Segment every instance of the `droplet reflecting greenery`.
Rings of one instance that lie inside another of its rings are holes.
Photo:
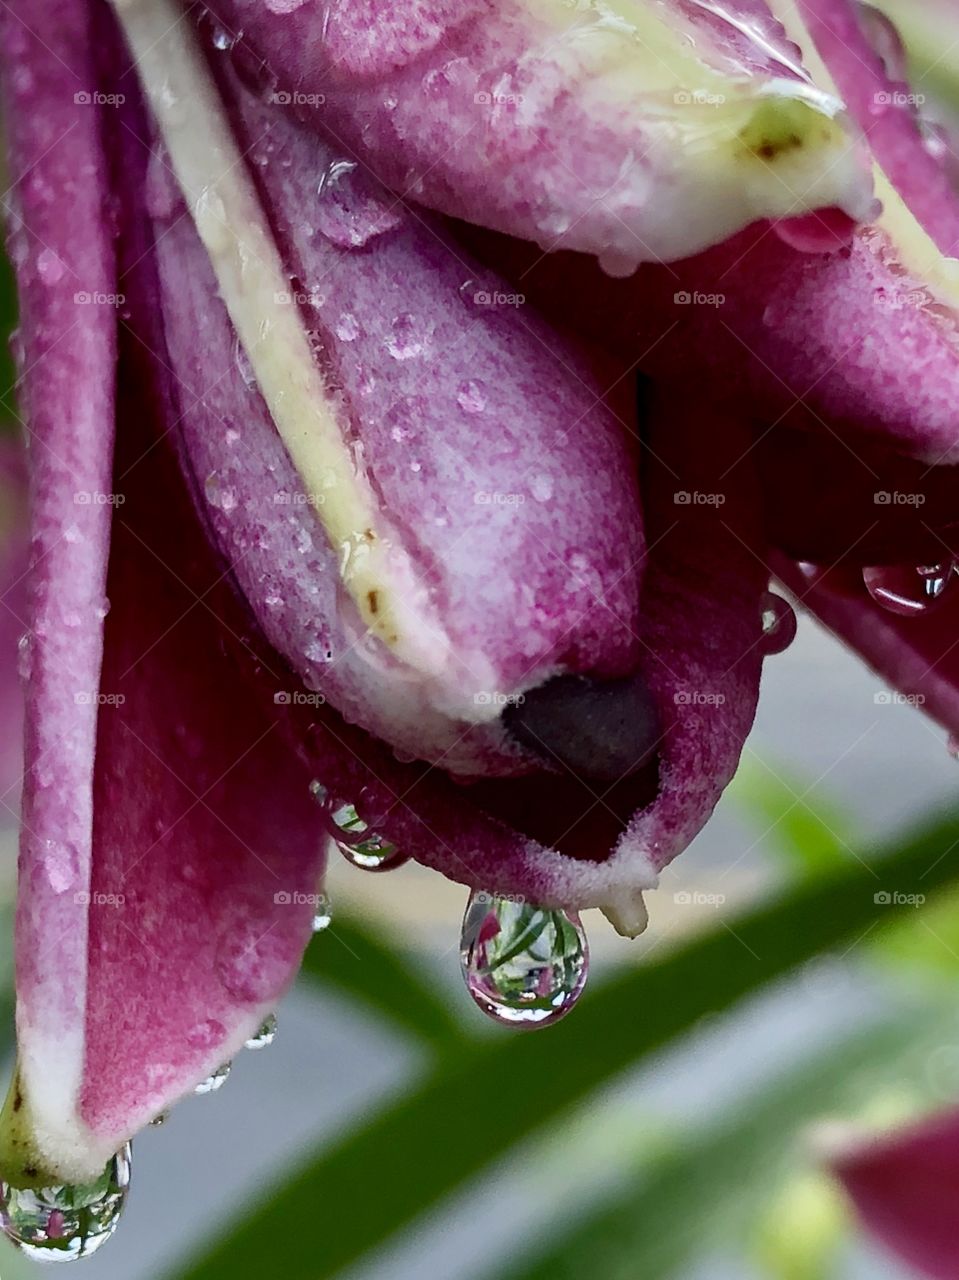
[[[225,1083],[231,1071],[232,1063],[228,1061],[219,1067],[208,1077],[195,1087],[194,1092],[199,1095],[203,1095],[218,1091]]]
[[[568,1012],[583,991],[588,971],[588,945],[578,917],[564,911],[538,907],[521,900],[473,892],[464,918],[461,945],[461,963],[467,987],[476,1004],[495,1021],[514,1025],[539,1026],[554,1022]]]
[[[0,1182],[0,1221],[7,1238],[29,1257],[42,1262],[68,1262],[89,1256],[110,1238],[116,1229],[126,1197],[130,1179],[131,1147],[127,1143],[107,1164],[100,1178],[87,1185],[56,1185],[39,1188],[18,1188],[6,1182]]]
[[[272,1044],[275,1038],[277,1029],[277,1019],[275,1014],[270,1014],[253,1036],[245,1042],[245,1048],[252,1050],[257,1050],[267,1047]]]

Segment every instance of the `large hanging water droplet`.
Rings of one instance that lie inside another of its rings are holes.
[[[228,1061],[219,1067],[209,1076],[195,1087],[194,1094],[203,1095],[218,1091],[225,1083],[231,1071],[232,1063]]]
[[[762,626],[763,630],[762,649],[767,656],[783,652],[792,644],[797,632],[797,621],[795,613],[789,602],[773,592],[765,592],[762,599]]]
[[[245,1042],[245,1047],[250,1050],[258,1050],[270,1046],[275,1040],[277,1029],[277,1019],[275,1014],[270,1014],[253,1036]]]
[[[7,1238],[30,1258],[44,1262],[66,1262],[88,1257],[110,1238],[116,1229],[130,1181],[131,1149],[127,1143],[107,1164],[100,1178],[90,1184],[21,1189],[0,1181],[0,1223]]]
[[[950,561],[937,565],[915,567],[911,566],[891,566],[867,567],[863,569],[863,580],[867,590],[874,601],[888,611],[901,616],[913,616],[925,613],[942,599],[951,584],[953,567]]]
[[[472,892],[464,918],[461,945],[461,964],[467,987],[476,1004],[495,1021],[512,1025],[539,1026],[554,1022],[566,1014],[581,995],[588,973],[588,944],[578,916],[561,910],[551,910],[481,892]]]

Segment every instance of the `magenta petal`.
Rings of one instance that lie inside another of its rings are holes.
[[[955,311],[931,294],[928,282],[899,261],[880,229],[860,227],[849,247],[836,253],[809,253],[789,246],[769,224],[757,224],[719,247],[669,267],[645,266],[630,280],[612,280],[583,256],[566,254],[544,257],[531,246],[500,238],[474,237],[479,253],[523,285],[529,298],[552,316],[565,316],[586,338],[617,352],[658,380],[685,389],[692,369],[718,402],[764,426],[778,425],[828,433],[855,448],[861,443],[888,448],[933,465],[959,462],[954,406],[959,398],[959,367]]]
[[[121,404],[119,469],[127,498],[115,522],[108,585],[112,606],[107,616],[94,793],[94,848],[89,909],[77,915],[88,927],[84,1061],[78,1114],[101,1158],[237,1051],[274,1008],[295,974],[311,930],[323,868],[322,823],[309,789],[310,774],[287,749],[269,690],[250,679],[251,658],[238,641],[244,618],[205,542],[172,459],[146,436],[134,430],[147,370],[133,362],[124,371],[130,399]],[[30,1007],[46,993],[43,979],[21,996]]]
[[[900,1133],[863,1142],[834,1162],[834,1169],[850,1195],[867,1229],[896,1254],[933,1280],[955,1280],[959,1270],[956,1248],[959,1237],[959,1112],[948,1112]]]
[[[440,762],[446,771],[467,776],[522,772],[530,767],[499,723],[505,702],[561,672],[619,676],[635,669],[644,545],[631,422],[618,421],[602,394],[615,379],[542,322],[502,280],[473,262],[435,221],[387,196],[274,106],[264,106],[234,87],[242,149],[248,151],[293,281],[290,297],[338,394],[358,470],[368,477],[396,543],[406,547],[452,650],[448,668],[422,675],[402,667],[375,636],[365,634],[341,582],[341,553],[330,548],[320,520],[325,494],[305,494],[235,339],[202,246],[175,198],[157,199],[165,174],[156,160],[150,173],[163,317],[170,360],[179,377],[177,427],[206,521],[266,634],[311,689],[404,755]]]
[[[755,220],[840,205],[859,220],[871,205],[871,178],[837,113],[840,105],[812,86],[780,24],[763,0],[736,0],[717,10],[676,0],[656,4],[640,0],[618,17],[594,7],[547,3],[420,0],[330,7],[315,0],[280,7],[257,0],[219,0],[213,7],[222,47],[282,105],[297,110],[335,142],[347,159],[359,159],[389,187],[429,207],[534,241],[549,250],[562,246],[596,254],[619,275],[642,261],[674,260],[716,243]]]
[[[659,793],[653,804],[635,816],[622,842],[620,854],[627,859],[643,848],[657,871],[683,850],[705,823],[735,771],[755,713],[766,640],[761,629],[768,573],[764,562],[755,478],[751,467],[749,434],[733,419],[718,418],[709,406],[661,396],[650,441],[653,500],[649,508],[650,566],[644,590],[643,642],[646,649],[644,668],[667,728],[661,753]]]
[[[92,859],[93,767],[103,630],[96,615],[104,600],[109,536],[114,412],[116,271],[106,220],[107,177],[99,140],[98,113],[88,100],[96,82],[90,59],[92,41],[84,6],[50,2],[5,6],[1,16],[6,68],[4,87],[14,187],[12,199],[13,256],[20,288],[24,371],[21,388],[31,450],[33,533],[29,618],[24,654],[27,724],[21,848],[22,894],[18,908],[17,943],[25,994],[18,1015],[26,1072],[32,1086],[66,1056],[71,1060],[62,1080],[51,1084],[39,1124],[58,1133],[72,1124],[83,1034],[82,976],[86,967],[85,913],[73,896],[88,889]]]
[[[868,26],[883,22],[879,14],[856,0],[799,0],[811,35],[836,82],[845,102],[863,130],[876,159],[943,253],[954,255],[959,245],[959,204],[947,170],[924,144],[916,107],[924,95],[912,92],[905,80],[906,68],[887,67],[868,37]]]
[[[15,1183],[88,1181],[135,1130],[239,1048],[291,980],[308,936],[322,863],[320,823],[308,790],[309,773],[289,755],[275,729],[272,703],[244,687],[236,657],[224,647],[244,625],[197,528],[189,501],[148,420],[159,393],[138,341],[127,336],[120,362],[120,459],[113,479],[114,388],[117,381],[116,281],[98,136],[107,119],[92,102],[97,81],[77,93],[72,72],[93,42],[74,5],[48,4],[29,13],[32,34],[6,9],[6,37],[27,74],[10,75],[15,163],[20,174],[17,264],[23,303],[24,384],[31,443],[34,542],[30,645],[27,650],[27,759],[17,925],[19,1069],[0,1140],[5,1176]],[[154,308],[149,292],[129,275],[130,320]]]
[[[950,588],[940,603],[920,616],[903,616],[875,603],[866,592],[861,570],[819,570],[776,557],[774,564],[777,575],[804,606],[868,663],[881,679],[953,733],[959,733],[959,647],[956,642],[959,623],[959,600]],[[877,700],[889,697],[882,689],[877,689]]]

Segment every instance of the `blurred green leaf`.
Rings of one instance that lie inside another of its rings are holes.
[[[909,968],[919,971],[928,976],[937,976],[954,985],[959,972],[959,889],[939,896],[935,901],[919,909],[906,909],[898,911],[890,928],[882,932],[875,942],[878,955],[899,971]]]
[[[720,1124],[695,1132],[684,1132],[674,1148],[637,1173],[628,1184],[579,1220],[553,1222],[545,1240],[530,1241],[530,1256],[489,1270],[482,1280],[599,1280],[662,1280],[683,1274],[680,1268],[708,1248],[731,1242],[741,1244],[754,1230],[758,1203],[776,1195],[792,1217],[771,1231],[768,1217],[756,1242],[759,1258],[786,1260],[792,1268],[766,1271],[795,1280],[827,1280],[830,1249],[836,1244],[841,1210],[824,1221],[801,1222],[794,1200],[781,1201],[787,1183],[806,1162],[800,1143],[804,1128],[830,1112],[857,1104],[863,1092],[899,1075],[914,1059],[917,1040],[930,1040],[941,1021],[942,1005],[907,1011],[877,1027],[860,1031],[814,1055],[729,1113]],[[817,1257],[819,1270],[800,1271],[800,1263]],[[787,1248],[777,1248],[784,1232]]]
[[[443,1054],[467,1046],[472,1038],[455,1016],[428,974],[403,957],[398,946],[387,938],[374,935],[370,928],[338,913],[327,928],[314,938],[307,950],[302,971],[305,978],[334,988],[370,1009],[390,1024]]]
[[[959,819],[952,818],[914,835],[881,862],[881,875],[857,861],[820,880],[800,886],[786,899],[767,906],[588,992],[574,1016],[540,1035],[502,1035],[482,1044],[467,1058],[455,1057],[419,1087],[300,1168],[270,1203],[252,1203],[228,1236],[205,1257],[171,1273],[192,1280],[232,1280],[238,1258],[251,1270],[283,1275],[286,1280],[323,1280],[374,1249],[533,1133],[648,1054],[686,1032],[705,1014],[725,1008],[822,952],[841,945],[848,951],[890,919],[891,909],[876,902],[879,889],[928,893],[959,878]],[[318,1250],[313,1233],[301,1229],[319,1210],[337,1230],[325,1232]]]
[[[820,796],[811,797],[811,789],[788,777],[785,770],[770,765],[754,755],[746,755],[727,793],[729,798],[760,831],[761,838],[772,852],[781,856],[797,876],[814,877],[827,873],[853,856],[853,849],[862,842],[854,835],[847,819]]]

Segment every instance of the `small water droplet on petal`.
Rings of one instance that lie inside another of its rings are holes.
[[[485,386],[481,380],[470,380],[461,384],[457,393],[457,402],[465,414],[476,415],[483,413],[486,408],[487,402]]]
[[[783,652],[792,644],[797,632],[797,621],[795,613],[789,602],[773,592],[765,592],[762,601],[762,621],[763,635],[762,646],[764,654],[771,655]]]
[[[923,614],[936,605],[944,596],[952,580],[952,567],[950,562],[941,565],[916,567],[908,565],[869,567],[863,568],[863,579],[865,587],[874,601],[888,611],[901,616],[914,616]]]
[[[0,1224],[6,1237],[23,1253],[34,1260],[45,1262],[67,1262],[90,1256],[111,1237],[116,1229],[129,1187],[131,1159],[131,1144],[126,1144],[107,1164],[100,1178],[89,1184],[20,1189],[4,1181],[0,1183]]]
[[[265,1020],[255,1034],[245,1042],[245,1047],[250,1050],[259,1050],[272,1044],[275,1038],[277,1029],[277,1019],[275,1014],[271,1014]]]
[[[393,318],[390,331],[385,340],[386,349],[394,359],[403,361],[422,355],[432,332],[425,328],[409,313],[403,313]]]
[[[227,28],[218,25],[214,27],[211,38],[215,48],[221,51],[227,51],[231,49],[235,42],[235,38]]]
[[[209,1076],[195,1087],[194,1094],[203,1095],[218,1091],[225,1083],[231,1071],[232,1063],[228,1061],[219,1067]]]
[[[392,869],[407,860],[384,835],[371,827],[361,818],[352,804],[342,804],[330,810],[329,816],[333,828],[334,842],[339,850],[347,860],[360,869],[372,870]]]
[[[526,902],[473,891],[464,918],[461,945],[461,964],[468,991],[481,1010],[500,1023],[523,1026],[540,1026],[555,1022],[569,1011],[581,995],[588,973],[588,943],[577,914],[534,906]]]

